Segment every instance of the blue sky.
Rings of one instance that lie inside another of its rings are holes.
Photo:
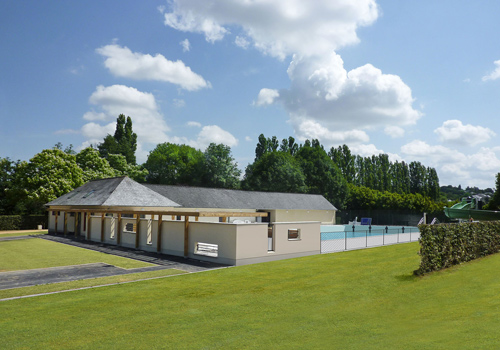
[[[317,0],[312,2],[275,0],[249,2],[232,0],[180,1],[5,1],[0,2],[0,130],[0,157],[25,160],[58,142],[74,145],[76,149],[100,142],[107,133],[113,133],[116,117],[121,113],[131,116],[139,139],[138,161],[145,161],[149,151],[161,142],[186,143],[203,150],[211,141],[229,144],[241,169],[253,160],[258,135],[319,139],[326,148],[347,143],[354,153],[366,156],[383,152],[389,154],[392,160],[418,161],[437,169],[441,185],[493,187],[500,168],[500,146],[497,141],[500,133],[500,46],[498,42],[500,1],[430,1]]]

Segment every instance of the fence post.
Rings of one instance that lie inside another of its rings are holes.
[[[366,243],[365,244],[367,248],[368,246],[367,240],[368,232],[368,231],[365,231],[365,235]]]
[[[347,231],[343,231],[345,232],[345,250],[347,250]]]

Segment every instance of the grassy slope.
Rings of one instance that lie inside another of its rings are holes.
[[[148,263],[102,253],[41,239],[29,239],[25,240],[5,241],[0,242],[0,272],[50,267],[73,265],[100,262],[106,263],[124,268],[130,268],[154,266]]]
[[[475,349],[496,348],[500,342],[500,299],[498,295],[500,288],[500,255],[495,255],[421,278],[410,275],[418,266],[418,243],[401,245],[273,262],[116,286],[4,302],[0,302],[0,337],[5,348],[120,348],[225,349],[229,348],[332,349]]]

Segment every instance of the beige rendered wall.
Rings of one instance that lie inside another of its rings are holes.
[[[275,210],[272,214],[272,222],[295,222],[314,221],[318,221],[324,224],[334,224],[336,212],[335,210]]]
[[[250,259],[266,257],[268,254],[268,223],[257,223],[255,224],[237,224],[237,234],[236,238],[237,240],[236,255],[237,259],[241,264],[245,259]]]
[[[196,259],[234,265],[236,258],[236,233],[238,225],[226,223],[220,223],[196,222],[189,224],[189,257]],[[195,254],[196,244],[201,243],[216,244],[218,247],[218,258],[197,254]]]
[[[294,222],[292,223],[276,223],[273,225],[274,235],[274,250],[276,255],[303,253],[309,252],[312,254],[320,254],[321,245],[320,222],[306,222],[300,223]],[[288,240],[288,229],[300,229],[300,236],[298,240]]]
[[[162,223],[162,232],[161,249],[161,253],[174,255],[179,256],[184,256],[184,222],[167,221]]]

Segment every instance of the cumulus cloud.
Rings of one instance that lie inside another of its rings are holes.
[[[205,80],[199,75],[195,73],[180,60],[175,61],[170,61],[160,54],[153,56],[136,52],[132,52],[129,48],[114,44],[101,47],[96,50],[100,55],[106,57],[104,64],[109,71],[116,76],[129,78],[137,80],[152,80],[163,81],[175,84],[188,91],[193,91],[211,87],[210,83]]]
[[[278,96],[279,98],[279,94],[278,90],[266,88],[262,88],[259,93],[256,101],[254,101],[254,104],[258,106],[268,105],[273,103]]]
[[[448,143],[457,146],[473,146],[487,141],[496,135],[491,129],[479,126],[474,126],[470,124],[465,125],[459,120],[446,120],[442,126],[434,130],[434,131],[442,142]]]
[[[385,127],[384,132],[388,135],[393,138],[400,138],[404,136],[405,134],[405,130],[402,128],[397,126],[391,125]]]
[[[201,123],[194,121],[188,121],[187,124],[187,126],[191,127],[195,127],[200,128],[202,127]]]
[[[207,125],[209,126],[204,126],[198,135],[196,141],[192,143],[197,147],[204,150],[211,142],[218,144],[222,143],[230,147],[234,147],[238,145],[238,141],[232,134],[216,125]]]
[[[251,40],[256,48],[266,54],[283,59],[288,55],[295,53],[308,54],[323,54],[347,45],[356,44],[359,40],[356,33],[357,27],[371,25],[378,18],[378,8],[375,0],[363,0],[353,1],[349,0],[285,1],[281,0],[259,1],[250,2],[245,0],[207,0],[202,2],[195,0],[173,0],[170,11],[164,13],[164,24],[180,31],[202,33],[209,42],[220,40],[230,33],[229,27],[236,25],[242,28],[247,38]]]
[[[183,51],[183,52],[187,52],[190,51],[190,43],[188,39],[186,39],[180,42],[181,47],[182,45]]]
[[[496,67],[494,71],[487,75],[482,77],[482,80],[485,81],[491,80],[495,80],[500,78],[500,60],[496,60],[498,61],[494,61],[494,63]]]
[[[325,57],[303,57],[295,56],[287,71],[292,84],[289,89],[282,89],[271,98],[265,99],[269,94],[266,89],[261,90],[257,99],[257,105],[280,101],[288,112],[296,134],[309,138],[313,137],[318,138],[322,141],[359,142],[368,142],[368,136],[364,130],[369,130],[384,127],[396,136],[400,136],[404,131],[401,127],[415,124],[422,114],[412,106],[414,101],[410,88],[396,75],[384,74],[378,69],[369,64],[347,72],[339,55],[334,53]]]
[[[465,154],[454,149],[439,145],[432,145],[420,140],[415,140],[401,147],[401,152],[409,157],[410,159],[420,161],[427,166],[436,168],[440,178],[440,182],[443,183],[456,185],[461,184],[465,186],[470,185],[481,187],[490,187],[494,181],[493,174],[500,169],[500,148],[480,148],[478,152],[470,154]]]
[[[154,95],[150,93],[140,91],[132,87],[121,85],[113,85],[108,87],[98,86],[89,99],[89,103],[95,106],[100,112],[91,111],[84,114],[83,119],[90,121],[81,128],[82,135],[91,143],[97,143],[102,142],[103,138],[108,134],[113,135],[116,127],[116,119],[121,113],[131,117],[133,121],[133,128],[138,136],[138,145],[148,144],[153,145],[168,140],[167,132],[170,130],[159,111]],[[138,157],[139,161],[145,160]]]

